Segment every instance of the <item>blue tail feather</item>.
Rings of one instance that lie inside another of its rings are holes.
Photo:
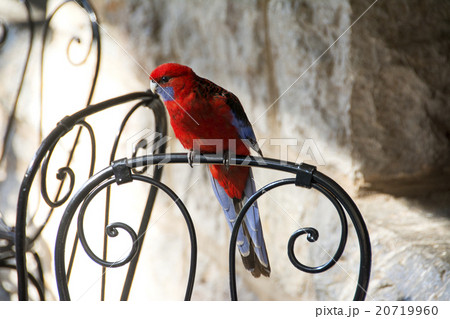
[[[246,224],[251,238],[255,248],[255,252],[259,260],[264,266],[269,267],[269,262],[264,240],[261,222],[259,214],[259,210],[256,200],[250,207],[245,217]],[[256,189],[252,171],[250,168],[249,174],[244,192],[243,205],[256,191]]]
[[[255,201],[250,207],[245,216],[244,221],[238,233],[237,241],[239,250],[243,258],[244,264],[252,273],[257,278],[261,273],[268,277],[270,273],[270,266],[264,240],[263,235],[258,206]],[[231,231],[232,230],[239,212],[250,196],[254,194],[256,190],[251,169],[250,168],[243,198],[239,200],[230,198],[226,193],[222,186],[213,178],[210,172],[209,173],[213,190],[224,212]],[[256,255],[257,259],[250,256],[252,254]],[[247,257],[254,260],[246,260]]]
[[[222,186],[214,179],[209,171],[208,172],[210,177],[213,190],[218,200],[222,207],[226,217],[227,222],[230,228],[233,229],[237,216],[233,202],[233,201],[226,193]],[[238,233],[237,242],[241,254],[245,256],[249,255],[250,251],[249,243],[243,232],[242,228],[240,228]]]

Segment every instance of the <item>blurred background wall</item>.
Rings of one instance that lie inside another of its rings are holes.
[[[100,19],[103,45],[100,75],[93,102],[148,88],[148,73],[161,63],[176,62],[191,66],[198,75],[205,77],[235,93],[243,104],[258,138],[267,140],[261,147],[265,156],[312,164],[341,184],[353,198],[364,216],[372,241],[373,257],[372,276],[367,300],[448,300],[450,296],[450,234],[450,82],[450,3],[441,1],[282,1],[269,0],[251,1],[145,1],[99,0],[92,3]],[[286,187],[262,198],[259,203],[273,272],[270,279],[253,279],[239,264],[238,282],[241,299],[278,300],[351,299],[356,285],[359,256],[355,235],[351,232],[347,249],[338,266],[322,275],[300,274],[290,263],[285,252],[287,240],[294,230],[307,226],[318,227],[321,237],[317,244],[297,243],[298,255],[310,264],[321,265],[336,248],[340,232],[333,207],[317,192]],[[164,171],[163,180],[177,192],[191,212],[197,231],[199,246],[198,270],[193,299],[228,300],[228,229],[210,186],[205,167],[171,166]],[[161,213],[150,229],[131,299],[177,299],[183,295],[188,259],[188,246],[184,222],[171,209],[167,199],[163,198],[156,204]],[[46,71],[43,136],[51,130],[60,118],[83,107],[80,92],[87,92],[85,77],[92,69],[78,70],[68,64],[63,53],[73,33],[81,33],[81,45],[72,47],[73,59],[84,54],[82,45],[90,35],[84,16],[74,4],[53,21]],[[36,87],[38,65],[31,65],[18,110],[18,121],[7,164],[2,167],[0,193],[4,218],[13,225],[18,188],[24,171],[38,145],[36,110],[39,97]],[[24,15],[14,12],[8,41],[0,49],[0,123],[3,132],[17,82],[15,74],[22,62],[13,57],[24,53]],[[94,120],[107,139],[114,127],[110,119],[123,117],[124,110],[118,109]],[[36,18],[41,21],[60,1],[33,1]],[[285,175],[255,169],[256,186],[261,186]],[[143,115],[128,129],[130,136],[150,125]],[[47,255],[51,255],[54,237],[51,225],[45,236],[48,242]],[[173,137],[168,151],[184,151]],[[14,11],[11,4],[0,8],[0,13]],[[87,297],[86,288],[80,288],[80,299]],[[98,169],[108,164],[107,155]],[[50,279],[52,270],[49,264],[46,268]],[[129,155],[126,144],[120,151]]]

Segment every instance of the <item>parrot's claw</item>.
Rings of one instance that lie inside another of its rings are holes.
[[[195,158],[196,152],[193,150],[189,150],[188,155],[188,163],[191,168],[193,168],[194,156]]]
[[[230,162],[230,152],[227,150],[225,150],[223,154],[223,163],[227,171],[229,170]]]

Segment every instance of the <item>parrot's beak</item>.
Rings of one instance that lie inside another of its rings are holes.
[[[156,90],[157,84],[154,80],[150,80],[150,88],[153,93],[156,94]]]

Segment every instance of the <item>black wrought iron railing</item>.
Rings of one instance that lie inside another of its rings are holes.
[[[315,167],[307,164],[283,163],[276,159],[249,157],[231,157],[230,162],[234,165],[243,165],[277,170],[292,173],[295,177],[278,180],[264,186],[251,196],[240,212],[232,232],[229,249],[229,270],[230,294],[233,301],[238,299],[236,282],[235,259],[237,235],[242,222],[249,207],[260,197],[272,189],[286,185],[293,184],[300,187],[313,188],[321,193],[332,202],[338,213],[341,223],[341,237],[339,246],[333,257],[326,263],[320,266],[312,267],[302,264],[294,254],[294,245],[297,238],[302,235],[307,235],[308,241],[313,242],[318,239],[319,233],[314,227],[299,228],[290,238],[288,244],[288,256],[294,266],[300,270],[310,273],[320,273],[329,269],[337,263],[344,250],[347,239],[348,229],[345,211],[350,218],[356,230],[360,247],[360,262],[358,282],[354,296],[354,300],[364,300],[369,283],[371,260],[371,250],[368,232],[363,219],[356,205],[344,190],[335,182],[325,175],[317,171]],[[91,200],[101,191],[113,183],[122,184],[137,181],[148,183],[165,192],[176,204],[184,218],[189,232],[191,247],[191,257],[188,283],[186,289],[185,300],[189,300],[193,290],[197,259],[197,243],[194,225],[188,211],[179,197],[166,185],[150,177],[132,173],[132,169],[153,165],[170,164],[187,164],[189,160],[189,154],[161,154],[114,161],[111,165],[90,178],[71,200],[63,215],[57,237],[55,251],[55,265],[59,294],[62,300],[71,300],[67,284],[67,274],[64,259],[67,232],[76,212],[80,209],[78,217],[78,228],[80,239],[87,254],[97,263],[106,267],[117,267],[122,266],[133,259],[139,248],[140,243],[135,239],[139,237],[127,224],[119,223],[107,226],[110,237],[117,235],[115,228],[124,228],[130,235],[132,240],[135,245],[128,256],[119,261],[109,262],[98,257],[89,249],[89,245],[82,234],[84,213]],[[194,162],[208,164],[223,164],[223,157],[215,155],[195,155]]]
[[[86,107],[62,119],[40,144],[25,173],[18,193],[16,227],[0,227],[0,238],[5,238],[8,243],[0,248],[0,267],[17,270],[18,299],[29,300],[29,286],[35,287],[41,300],[45,300],[46,286],[41,263],[49,264],[50,260],[42,260],[32,246],[41,236],[50,219],[58,219],[59,228],[55,239],[54,264],[58,292],[60,300],[70,300],[69,280],[76,267],[75,256],[83,252],[98,265],[101,273],[100,299],[105,300],[107,279],[105,273],[108,268],[128,267],[120,296],[120,300],[128,300],[146,233],[158,193],[165,193],[179,210],[186,224],[190,242],[190,258],[188,276],[184,299],[189,300],[193,293],[197,264],[197,240],[195,227],[189,212],[181,199],[169,186],[161,182],[163,168],[168,164],[186,165],[189,161],[187,153],[166,153],[166,143],[159,143],[167,134],[168,127],[164,106],[156,95],[150,92],[137,92],[124,95],[96,104],[91,104],[100,68],[100,36],[96,14],[87,0],[63,1],[47,18],[42,26],[43,42],[41,54],[41,113],[43,104],[44,63],[45,45],[52,19],[66,4],[75,2],[87,13],[92,29],[92,39],[86,52],[96,56]],[[313,227],[300,228],[291,235],[287,245],[287,255],[294,267],[308,273],[322,273],[334,266],[343,254],[347,242],[349,218],[356,231],[360,252],[359,275],[353,300],[364,300],[369,282],[371,263],[371,250],[369,236],[363,219],[356,205],[346,192],[334,181],[317,170],[314,166],[281,161],[276,159],[256,157],[232,157],[228,165],[242,165],[291,173],[292,177],[274,181],[260,188],[245,204],[238,216],[229,243],[229,274],[230,296],[233,301],[239,299],[236,281],[235,256],[237,233],[248,208],[259,198],[274,189],[288,185],[293,185],[319,192],[332,203],[339,217],[341,232],[338,248],[329,261],[320,266],[314,267],[303,264],[294,253],[297,238],[304,234],[309,242],[316,242],[320,233]],[[145,203],[139,222],[138,231],[125,222],[110,222],[111,187],[132,183],[143,183],[150,186],[146,198],[142,199]],[[129,110],[119,122],[107,163],[97,163],[98,145],[106,142],[97,140],[97,131],[90,121],[92,116],[131,102]],[[118,146],[124,140],[123,133],[131,117],[140,109],[150,110],[154,121],[152,141],[148,141],[145,137],[135,141],[133,151],[128,158],[118,158]],[[105,192],[101,254],[97,256],[85,234],[84,227],[85,212],[94,199]],[[57,146],[72,131],[75,136],[67,157],[56,175],[57,181],[55,189],[49,191],[49,164]],[[124,257],[112,261],[108,260],[108,239],[118,235],[120,229],[129,235],[132,243],[129,253]],[[73,158],[81,142],[80,135],[88,133],[90,144],[90,154],[83,156],[88,168],[87,177],[73,168]],[[3,144],[3,153],[7,153],[13,137],[9,127],[14,125],[17,102],[11,113]],[[194,161],[203,165],[214,164],[223,164],[223,157],[205,154],[195,155]],[[37,183],[45,207],[33,212],[30,203],[30,196]],[[32,229],[30,221],[37,214],[44,216],[42,223]],[[36,274],[30,273],[29,259],[38,265]],[[78,39],[73,37],[67,46],[67,55],[70,62],[70,48]],[[74,237],[67,236],[72,226],[76,229]],[[75,186],[80,179],[86,181],[80,186]],[[60,215],[53,213],[64,209],[64,213]],[[28,2],[24,0],[26,9],[30,9]],[[22,83],[17,94],[21,95]],[[145,156],[138,156],[144,150]],[[33,39],[33,28],[30,32]]]

